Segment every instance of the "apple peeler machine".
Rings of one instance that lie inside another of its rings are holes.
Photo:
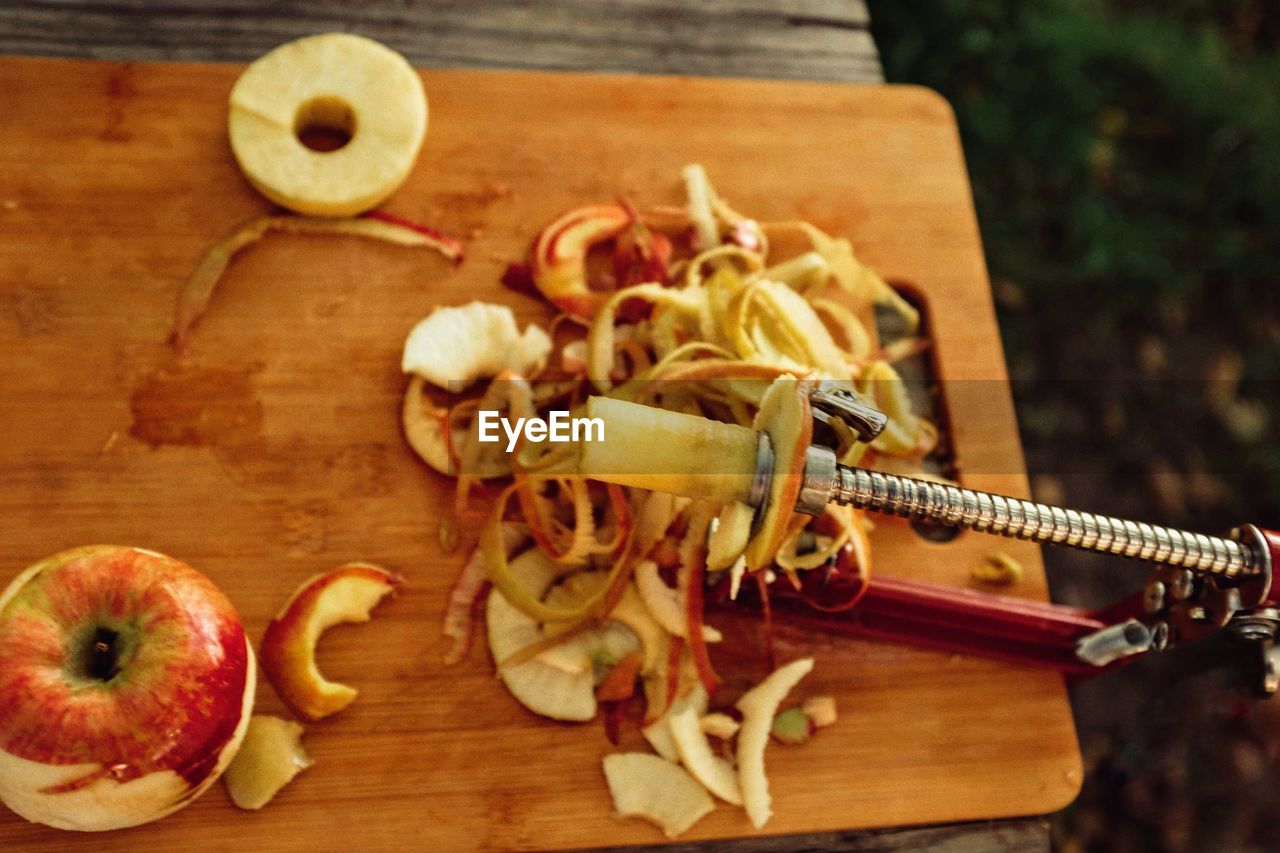
[[[838,464],[835,452],[820,437],[831,430],[815,428],[816,442],[808,448],[796,511],[818,516],[830,502],[926,522],[1151,562],[1154,567],[1142,591],[1101,610],[1090,610],[908,580],[876,577],[868,581],[854,607],[823,611],[796,600],[781,599],[788,622],[836,632],[912,644],[1060,671],[1079,680],[1155,652],[1185,644],[1220,630],[1255,653],[1261,673],[1256,688],[1269,697],[1280,687],[1280,646],[1275,645],[1280,622],[1280,597],[1271,592],[1272,564],[1280,552],[1280,534],[1246,523],[1222,538],[1074,510],[961,487]],[[810,398],[816,428],[837,419],[867,442],[885,427],[886,416],[843,388],[818,386]],[[767,498],[774,455],[766,432],[758,432],[755,474],[748,500],[759,512]]]

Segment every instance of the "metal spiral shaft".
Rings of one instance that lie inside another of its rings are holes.
[[[825,470],[829,498],[843,505],[1022,539],[1062,544],[1086,550],[1149,561],[1227,577],[1260,573],[1262,559],[1247,543],[1052,506],[945,484],[841,465]]]

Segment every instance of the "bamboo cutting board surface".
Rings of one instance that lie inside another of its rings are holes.
[[[242,180],[226,143],[226,98],[238,67],[0,59],[0,108],[6,127],[0,155],[0,374],[5,413],[0,453],[0,581],[61,548],[100,541],[145,546],[182,558],[206,573],[231,596],[255,641],[298,581],[349,560],[374,560],[404,572],[410,585],[365,625],[335,628],[321,644],[320,665],[329,677],[359,686],[360,698],[342,714],[308,728],[305,742],[316,763],[259,813],[236,811],[219,785],[187,810],[150,826],[92,837],[55,832],[0,813],[0,848],[135,849],[141,845],[303,850],[331,848],[525,849],[661,842],[652,826],[614,820],[599,761],[610,749],[599,723],[567,726],[532,717],[505,693],[481,644],[461,666],[444,669],[439,627],[448,587],[475,539],[465,527],[457,551],[442,553],[436,525],[451,507],[451,484],[415,461],[399,434],[399,353],[406,331],[434,306],[480,299],[511,302],[522,322],[549,319],[546,307],[502,289],[497,279],[507,262],[520,259],[534,232],[564,209],[625,194],[643,204],[680,202],[679,167],[698,160],[733,206],[765,221],[801,217],[851,239],[863,260],[925,297],[965,484],[1026,495],[1012,404],[997,384],[1006,374],[952,112],[938,96],[917,88],[494,72],[424,71],[432,111],[427,143],[411,179],[383,208],[464,237],[469,258],[457,269],[432,253],[343,238],[273,236],[235,261],[181,357],[164,344],[178,287],[205,246],[240,221],[269,208]],[[842,719],[803,748],[768,748],[775,816],[763,832],[781,834],[1046,813],[1070,802],[1081,783],[1080,761],[1064,687],[1056,675],[891,645],[789,632],[782,639],[787,655],[813,652],[818,664],[799,692],[835,694]],[[961,585],[993,541],[968,533],[945,545],[921,541],[904,525],[884,520],[873,535],[878,572]],[[693,840],[753,834],[741,810],[723,806],[684,836]],[[1013,593],[1041,599],[1047,594],[1037,548],[1026,543],[1004,543],[1029,569]],[[278,699],[264,686],[257,708],[280,714]]]

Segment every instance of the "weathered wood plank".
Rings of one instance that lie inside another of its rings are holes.
[[[0,53],[133,60],[248,61],[279,43],[309,33],[344,29],[373,37],[399,50],[415,65],[426,67],[488,67],[869,82],[883,81],[862,0],[703,0],[687,3],[674,0],[561,0],[551,3],[505,0],[402,2],[382,0],[354,3],[349,0],[287,0],[268,4],[238,0],[194,0],[90,2],[86,0],[20,0],[0,5]]]

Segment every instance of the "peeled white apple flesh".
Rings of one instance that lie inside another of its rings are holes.
[[[740,786],[734,768],[729,762],[713,753],[699,722],[700,710],[690,705],[680,702],[668,719],[668,725],[681,762],[688,771],[712,794],[733,805],[741,805],[743,801]]]
[[[301,724],[270,715],[253,715],[250,720],[246,734],[240,749],[223,776],[229,795],[237,807],[248,810],[257,810],[265,805],[300,772],[311,766],[312,761],[300,743],[304,729]]]
[[[302,38],[277,47],[251,64],[234,85],[230,96],[229,133],[234,156],[250,183],[267,198],[296,212],[321,216],[353,216],[374,207],[394,192],[409,174],[423,142],[427,125],[427,100],[420,78],[403,57],[375,41],[351,34],[331,33]],[[347,138],[336,150],[315,150],[303,141],[315,130]]]
[[[592,719],[596,712],[593,677],[590,666],[579,672],[571,672],[535,658],[517,665],[499,667],[498,673],[511,695],[532,712],[558,720],[583,721]],[[539,623],[516,608],[495,588],[489,594],[486,604],[486,618],[488,643],[496,665],[543,637]],[[511,561],[510,568],[513,577],[533,596],[541,598],[564,570],[534,547]]]
[[[730,567],[744,551],[748,543],[755,514],[754,508],[741,501],[735,501],[725,505],[717,517],[715,527],[708,539],[707,569],[711,571],[717,571]]]
[[[462,306],[437,308],[411,330],[404,347],[402,358],[402,372],[416,375],[443,389],[457,391],[478,379],[495,376],[507,369],[524,377],[536,373],[545,365],[552,348],[552,341],[538,325],[532,323],[520,333],[511,307],[475,301]]]
[[[623,817],[639,817],[654,823],[670,838],[674,839],[715,808],[714,803],[706,791],[696,780],[680,767],[657,756],[644,753],[620,753],[604,757],[603,768],[616,812]]]
[[[90,831],[124,828],[156,820],[191,803],[221,775],[244,738],[255,694],[256,668],[252,649],[231,603],[209,580],[179,561],[144,549],[93,545],[57,554],[23,571],[0,595],[0,800],[25,819],[63,829]]]
[[[680,591],[667,586],[661,577],[657,566],[653,561],[645,560],[638,563],[635,570],[635,583],[640,597],[651,616],[662,628],[674,635],[688,638],[688,622],[684,597]],[[723,639],[719,631],[712,626],[702,625],[703,641],[713,643]]]
[[[691,707],[699,714],[705,713],[709,700],[708,694],[700,682],[695,679],[684,694],[680,696],[659,716],[652,722],[642,728],[642,735],[659,756],[674,763],[680,761],[680,755],[668,723],[672,714],[684,707]]]
[[[744,500],[750,489],[756,458],[756,435],[748,428],[692,415],[595,395],[587,400],[587,417],[600,419],[604,425],[604,439],[584,443],[578,470],[585,477],[621,485],[721,503]]]
[[[744,714],[738,736],[737,753],[739,782],[746,812],[754,827],[761,829],[771,816],[771,801],[765,769],[764,756],[775,714],[779,705],[798,682],[811,671],[814,663],[812,658],[803,658],[780,667],[740,698],[735,706]]]

